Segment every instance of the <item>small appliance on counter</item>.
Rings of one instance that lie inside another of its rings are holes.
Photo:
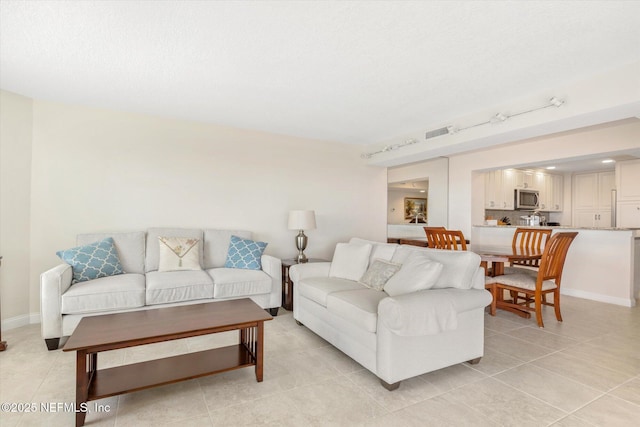
[[[524,216],[520,216],[520,225],[533,226],[537,226],[546,225],[546,218],[545,216],[537,215],[533,214],[535,215]]]

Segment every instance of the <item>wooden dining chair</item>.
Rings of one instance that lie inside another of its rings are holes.
[[[578,234],[577,232],[561,232],[552,236],[546,244],[540,263],[538,271],[520,268],[521,272],[486,278],[486,282],[492,289],[494,300],[491,308],[493,312],[497,307],[517,312],[523,310],[535,312],[538,326],[544,328],[541,309],[542,305],[554,306],[557,321],[562,321],[560,306],[560,287],[564,264],[568,250],[572,242]],[[508,301],[498,297],[506,291],[516,292],[525,296]],[[553,303],[543,300],[543,296],[553,292]],[[534,304],[533,309],[530,304]]]
[[[463,234],[460,230],[432,229],[426,229],[429,227],[425,227],[425,232],[427,236],[428,247],[430,248],[452,250],[467,250],[466,241]]]
[[[427,240],[427,247],[435,248],[434,247],[435,243],[436,245],[436,240],[434,240],[433,234],[430,234],[430,232],[435,231],[441,231],[446,230],[446,228],[442,226],[436,226],[438,227],[432,226],[426,226],[422,228],[424,229]]]
[[[543,249],[552,232],[552,229],[528,228],[516,228],[512,242],[513,249],[518,248],[525,251],[526,249],[539,251]],[[539,260],[535,259],[527,259],[525,260],[515,260],[510,263],[511,266],[521,266],[539,268]]]

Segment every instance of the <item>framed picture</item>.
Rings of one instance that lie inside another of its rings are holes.
[[[404,207],[405,219],[413,219],[415,220],[417,216],[419,221],[420,222],[426,221],[427,217],[427,198],[414,198],[404,197]]]

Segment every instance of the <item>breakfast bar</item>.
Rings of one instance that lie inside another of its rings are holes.
[[[579,233],[568,252],[563,273],[561,294],[630,307],[636,305],[636,299],[640,298],[640,230],[621,228],[583,228],[561,227],[540,227],[552,229],[552,233],[563,231],[575,231]],[[478,225],[472,227],[471,241],[478,246],[487,245],[510,246],[516,226],[496,226]]]

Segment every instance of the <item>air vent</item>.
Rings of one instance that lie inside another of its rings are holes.
[[[447,127],[442,128],[426,132],[425,137],[425,139],[428,139],[436,137],[450,133]]]

